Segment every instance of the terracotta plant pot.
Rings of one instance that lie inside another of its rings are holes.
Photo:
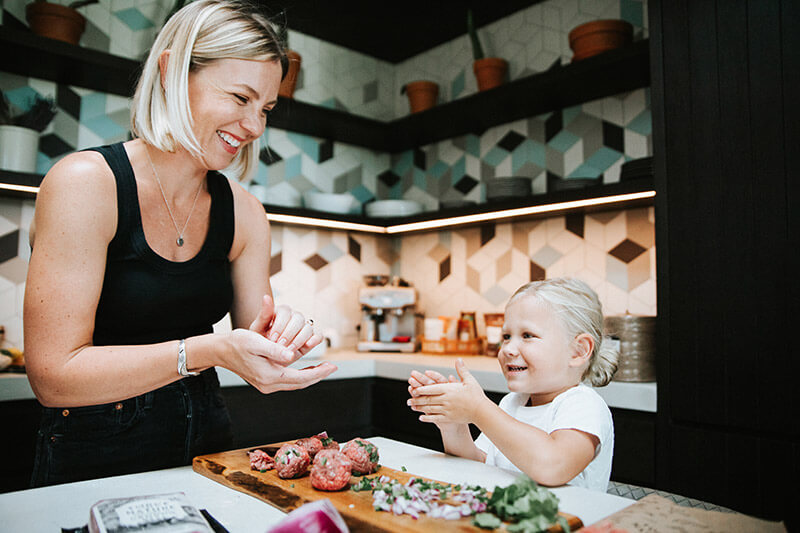
[[[74,9],[57,4],[45,2],[30,2],[26,8],[26,18],[31,29],[34,33],[41,36],[66,42],[74,45],[78,44],[86,26],[86,19]]]
[[[408,95],[411,113],[417,113],[434,107],[437,103],[439,88],[438,84],[430,81],[414,81],[405,85],[403,89]]]
[[[295,51],[291,50],[287,50],[286,52],[288,60],[288,71],[285,77],[282,81],[279,88],[279,96],[286,98],[293,98],[297,80],[302,61],[301,55]]]
[[[476,77],[477,84],[479,91],[484,91],[502,85],[505,81],[508,68],[508,62],[500,58],[484,58],[473,61],[473,70]]]
[[[633,28],[631,24],[622,20],[598,20],[579,25],[570,31],[568,37],[570,47],[574,53],[572,60],[577,61],[614,49],[625,47],[632,42],[633,34]]]

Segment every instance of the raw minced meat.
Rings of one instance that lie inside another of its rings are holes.
[[[332,449],[339,450],[340,448],[339,443],[328,436],[327,432],[324,431],[316,435],[317,439],[318,437],[322,443],[324,449]]]
[[[260,449],[256,449],[248,452],[251,470],[256,470],[263,471],[272,469],[275,465],[274,461],[267,453]]]
[[[329,491],[335,491],[348,487],[351,476],[352,462],[345,454],[337,450],[329,449],[317,453],[310,471],[311,484],[315,489]]]
[[[275,456],[275,467],[279,477],[285,479],[299,477],[306,473],[310,462],[310,458],[308,453],[305,448],[294,443],[287,443],[280,447]]]
[[[342,452],[349,457],[353,464],[352,473],[359,475],[369,474],[376,471],[379,459],[378,447],[365,439],[357,437],[345,443],[342,448]]]
[[[315,437],[304,438],[297,440],[296,444],[301,446],[305,448],[309,455],[312,460],[313,460],[316,454],[324,448],[322,441],[318,437],[314,436]]]

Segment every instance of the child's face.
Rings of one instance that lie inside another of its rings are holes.
[[[580,377],[570,363],[573,348],[572,339],[568,337],[564,327],[551,306],[534,296],[522,296],[506,307],[502,342],[498,358],[510,391],[531,394],[534,405],[547,403],[560,393],[575,385]]]

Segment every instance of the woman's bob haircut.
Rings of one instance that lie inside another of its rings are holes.
[[[185,6],[169,19],[157,37],[144,64],[133,98],[131,113],[131,129],[134,136],[163,151],[174,152],[180,145],[201,161],[205,157],[193,131],[193,123],[188,94],[188,74],[217,60],[230,58],[263,61],[280,61],[285,76],[287,61],[284,48],[272,24],[256,5],[240,0],[198,0]],[[260,144],[257,139],[240,150],[229,167],[239,180],[246,178],[256,169]],[[165,50],[170,50],[163,88],[158,59]]]

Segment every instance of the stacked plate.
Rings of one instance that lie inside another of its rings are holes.
[[[548,184],[548,192],[555,191],[560,191],[581,189],[602,184],[602,177],[598,177],[594,178],[578,178],[552,179]]]
[[[653,156],[628,161],[622,165],[621,169],[620,180],[623,181],[645,177],[653,177]]]
[[[423,212],[423,206],[418,202],[410,200],[380,200],[371,202],[366,204],[365,209],[367,216],[374,217],[379,217],[383,218],[390,217],[409,216]]]
[[[355,199],[351,194],[347,193],[335,194],[337,193],[326,193],[310,190],[304,193],[303,198],[304,206],[310,209],[331,213],[344,214],[350,213],[357,207],[357,203]]]
[[[487,200],[494,200],[510,198],[516,198],[530,196],[532,192],[532,178],[528,177],[498,177],[486,179],[486,194]]]

